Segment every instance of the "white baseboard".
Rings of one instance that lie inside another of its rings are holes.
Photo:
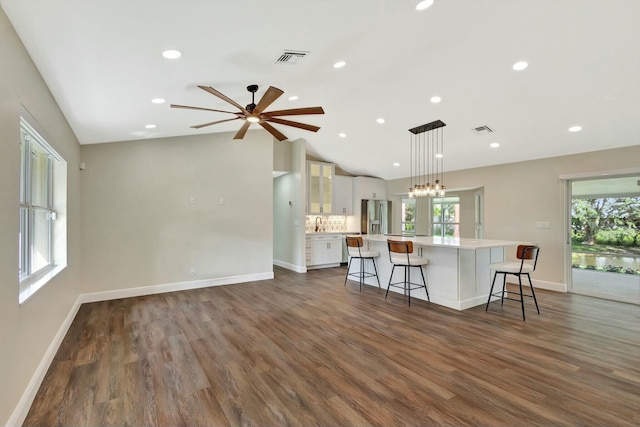
[[[83,294],[78,295],[75,302],[57,332],[40,362],[18,404],[7,422],[5,427],[13,427],[22,425],[44,378],[60,346],[80,307],[84,303],[96,302],[131,297],[202,288],[208,287],[273,279],[275,273],[269,272],[202,280],[157,285]]]
[[[534,289],[542,289],[560,292],[568,292],[568,288],[566,284],[554,282],[544,281],[532,279],[534,285]],[[507,283],[515,285],[518,285],[518,283],[513,281],[515,279],[509,278]],[[528,287],[528,281],[525,279],[523,279],[523,285]]]
[[[222,285],[236,284],[254,281],[267,280],[275,278],[273,272],[265,272],[253,274],[201,280],[139,287],[83,294],[80,297],[82,303],[96,302],[124,298],[164,293],[185,290],[189,290]]]
[[[6,427],[13,427],[22,425],[44,378],[63,340],[75,317],[82,303],[80,295],[77,298],[46,351],[17,405],[7,422]]]
[[[280,267],[300,273],[305,273],[308,271],[307,270],[306,266],[302,266],[293,264],[286,262],[274,259],[273,264]]]

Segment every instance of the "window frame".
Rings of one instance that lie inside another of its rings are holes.
[[[415,236],[416,232],[416,216],[417,204],[415,198],[402,198],[401,215],[401,234],[409,236]],[[413,221],[406,221],[406,204],[413,204]],[[407,230],[406,224],[412,224],[412,230]]]
[[[66,162],[48,142],[36,121],[24,110],[20,120],[20,164],[19,203],[18,218],[19,222],[18,253],[19,304],[23,303],[56,275],[66,267],[66,219],[56,224],[59,209],[66,214]]]
[[[460,237],[460,200],[459,196],[447,196],[442,198],[435,198],[431,199],[431,206],[432,234],[433,236],[442,238],[449,237]],[[436,221],[436,215],[435,213],[436,205],[445,206],[454,206],[454,217],[458,221],[445,221],[444,214],[445,209],[441,207],[441,211],[439,221]],[[452,236],[445,234],[446,226],[454,225],[454,233]],[[436,234],[436,228],[440,227],[440,232]],[[447,201],[450,199],[455,199],[455,201]]]

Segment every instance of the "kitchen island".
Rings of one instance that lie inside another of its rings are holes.
[[[428,258],[429,264],[423,268],[426,278],[431,302],[458,310],[463,310],[486,303],[491,286],[492,272],[488,267],[490,263],[505,261],[508,247],[524,243],[512,241],[425,236],[421,237],[411,237],[384,235],[362,235],[363,239],[370,250],[379,251],[380,257],[376,261],[381,286],[386,290],[392,268],[388,254],[387,239],[403,241],[412,240],[414,245],[414,255]],[[410,294],[412,298],[427,300],[425,289],[417,289]],[[411,282],[421,283],[420,275],[416,268],[411,268]],[[402,279],[402,269],[395,269],[394,282]],[[375,278],[368,278],[365,284],[378,287]],[[390,291],[402,293],[402,289],[392,287]],[[370,263],[366,263],[367,271],[373,270]],[[360,267],[354,258],[354,270]]]

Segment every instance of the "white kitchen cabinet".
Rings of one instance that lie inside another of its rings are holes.
[[[335,165],[328,163],[312,161],[307,161],[307,214],[332,214],[333,192],[333,182],[335,171]]]
[[[318,234],[307,236],[311,243],[311,257],[308,250],[307,260],[311,259],[310,264],[308,262],[307,267],[314,267],[331,266],[340,264],[342,260],[342,244],[341,235],[337,234]]]
[[[309,266],[313,264],[314,245],[314,241],[312,236],[307,235],[305,238],[305,265]]]
[[[355,177],[353,180],[353,190],[354,196],[357,196],[357,200],[367,199],[386,200],[386,183],[383,179],[368,177]]]
[[[353,178],[348,176],[335,175],[333,179],[333,192],[334,200],[332,208],[334,214],[353,215]]]

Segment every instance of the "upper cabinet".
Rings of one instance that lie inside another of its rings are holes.
[[[331,214],[333,210],[333,182],[335,171],[335,164],[312,161],[307,161],[307,214]]]
[[[333,182],[333,192],[334,196],[333,213],[340,215],[353,215],[353,178],[348,176],[335,175]]]
[[[353,187],[354,199],[360,200],[365,199],[371,200],[369,199],[386,200],[386,183],[383,179],[367,177],[355,177],[353,180]]]

